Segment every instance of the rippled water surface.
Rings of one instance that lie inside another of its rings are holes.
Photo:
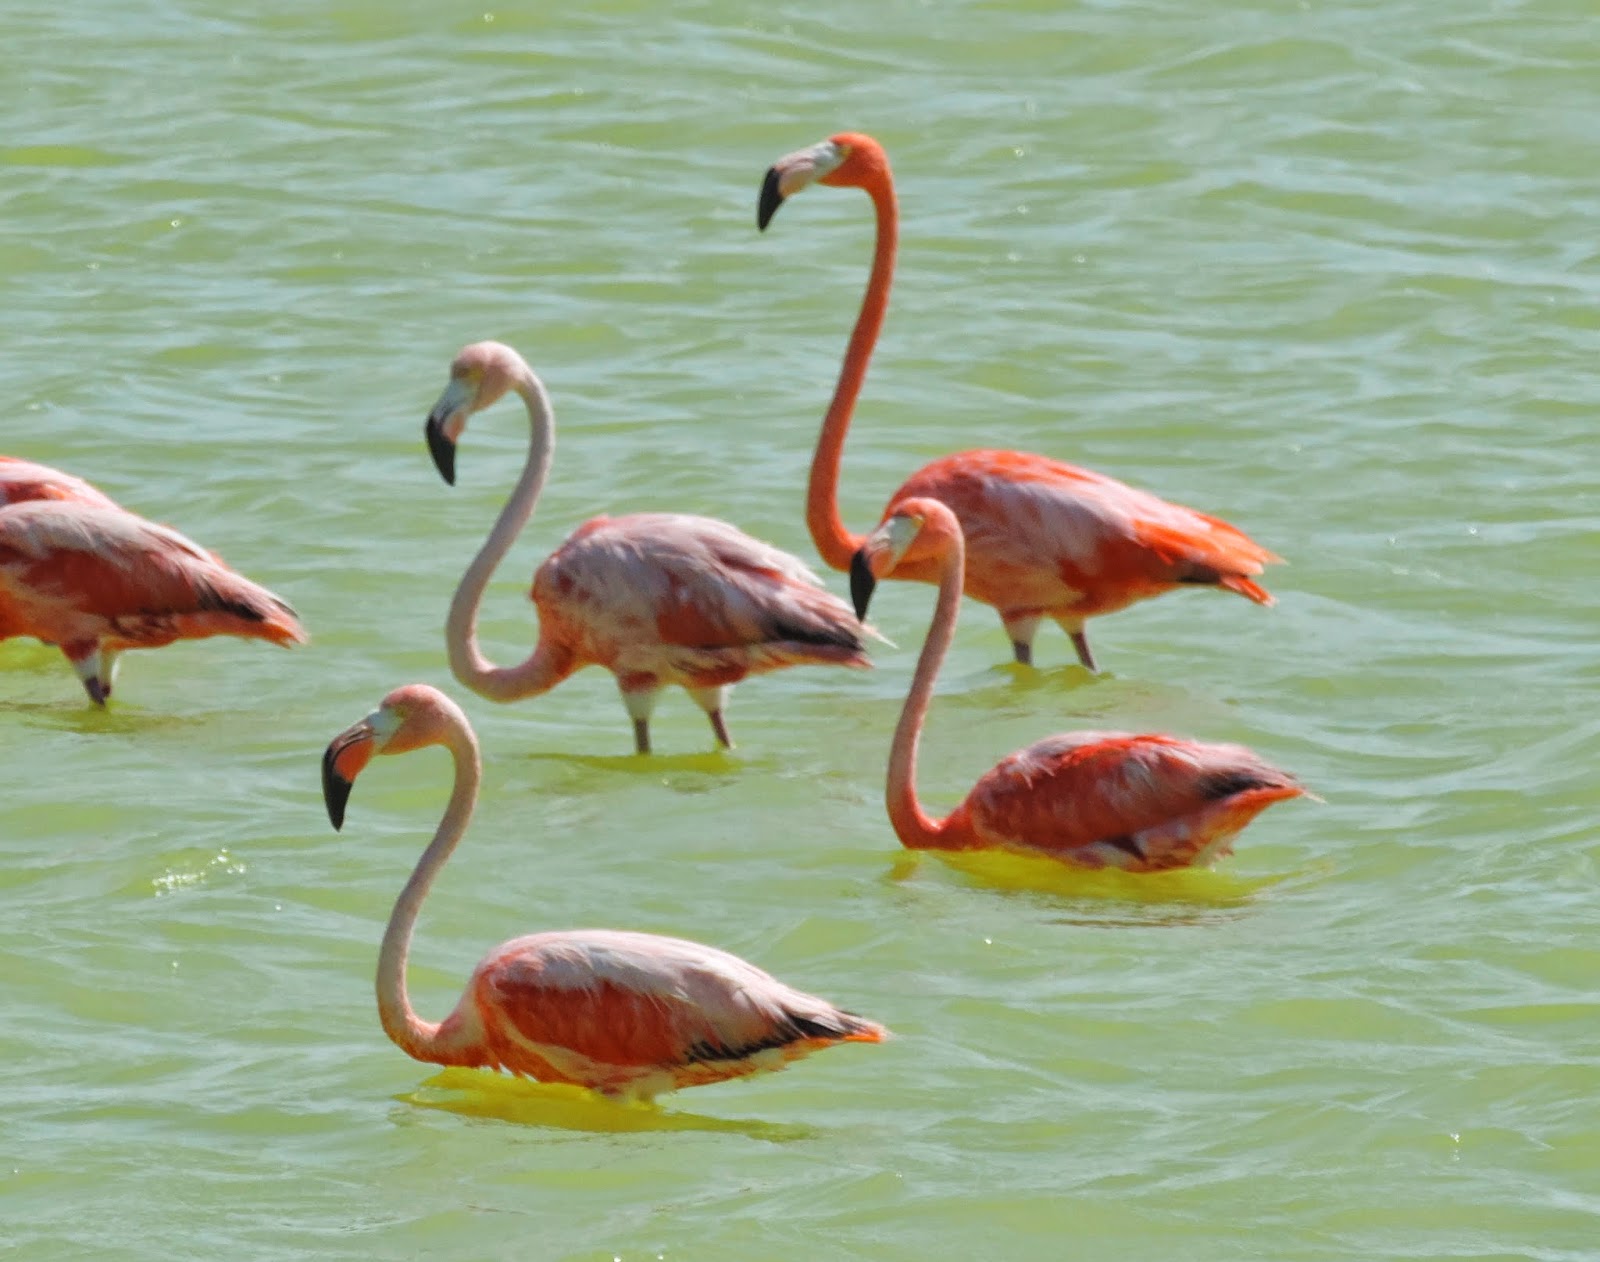
[[[315,638],[304,652],[219,640],[132,657],[110,714],[90,713],[64,664],[31,642],[1,646],[0,1239],[24,1259],[409,1258],[1593,1258],[1600,1249],[1600,930],[1596,686],[1600,285],[1600,40],[1590,4],[1211,2],[525,5],[183,1],[41,5],[10,5],[0,57],[0,448],[62,465],[194,536],[298,605]],[[449,594],[519,467],[527,426],[509,405],[474,423],[452,491],[429,466],[420,423],[459,344],[490,336],[518,345],[551,387],[561,434],[553,483],[489,597],[483,633],[502,660],[532,644],[527,575],[562,535],[591,513],[656,507],[716,514],[811,558],[800,510],[808,455],[870,258],[871,212],[859,192],[811,190],[756,234],[754,195],[773,158],[844,127],[879,135],[898,174],[904,239],[891,314],[845,457],[844,517],[859,529],[920,460],[980,442],[1064,456],[1229,517],[1285,557],[1271,611],[1214,591],[1184,591],[1095,624],[1106,678],[1089,678],[1052,627],[1021,673],[990,610],[968,604],[926,736],[922,791],[943,811],[1001,754],[1055,729],[1149,727],[1250,743],[1326,796],[1266,814],[1220,870],[1127,889],[903,857],[880,807],[886,742],[932,607],[929,589],[890,583],[875,604],[892,649],[870,675],[805,670],[746,683],[730,711],[739,751],[712,757],[703,717],[677,694],[657,714],[658,760],[636,761],[610,679],[598,670],[509,709],[468,698],[488,759],[479,819],[422,915],[410,979],[420,1009],[442,1015],[483,949],[520,931],[601,923],[710,940],[894,1027],[896,1042],[835,1050],[784,1074],[681,1094],[657,1115],[432,1075],[383,1039],[370,983],[384,918],[448,791],[442,754],[373,766],[335,836],[316,788],[322,745],[400,681],[447,683],[440,630]]]

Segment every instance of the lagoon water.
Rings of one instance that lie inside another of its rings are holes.
[[[55,653],[23,641],[0,646],[0,1156],[0,1243],[19,1259],[1275,1259],[1590,1259],[1600,1253],[1600,719],[1598,713],[1600,37],[1587,4],[1229,1],[539,5],[207,0],[23,4],[8,9],[0,78],[0,449],[61,465],[205,543],[298,605],[315,639],[303,652],[218,640],[127,659],[110,713],[93,713]],[[969,603],[926,735],[921,790],[942,812],[1001,754],[1057,729],[1118,726],[1249,742],[1325,796],[1266,814],[1216,872],[1117,886],[904,858],[881,812],[886,743],[933,603],[929,588],[886,584],[874,606],[891,648],[871,674],[799,670],[742,685],[729,715],[740,749],[721,758],[686,698],[663,700],[654,762],[636,760],[610,678],[597,670],[514,708],[466,699],[488,756],[480,815],[421,917],[410,984],[422,1012],[442,1015],[482,951],[517,932],[603,923],[705,939],[893,1026],[894,1043],[834,1050],[783,1074],[667,1097],[659,1115],[433,1074],[383,1039],[370,987],[381,925],[448,792],[443,754],[373,765],[334,835],[317,792],[321,748],[397,682],[448,683],[440,632],[449,594],[519,468],[527,427],[513,404],[475,419],[450,490],[430,467],[420,425],[460,344],[491,336],[519,346],[552,389],[560,430],[554,480],[488,598],[485,645],[504,661],[532,645],[528,575],[565,532],[595,512],[658,508],[712,513],[810,558],[800,507],[809,453],[871,254],[869,205],[859,192],[808,190],[757,235],[754,197],[773,158],[846,127],[876,133],[897,171],[904,243],[889,322],[845,456],[845,520],[863,529],[905,472],[936,453],[987,443],[1063,456],[1228,517],[1292,562],[1268,575],[1278,607],[1188,590],[1093,624],[1106,677],[1090,678],[1048,627],[1033,672],[1015,670],[993,613]]]

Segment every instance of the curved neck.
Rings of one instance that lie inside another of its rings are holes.
[[[516,487],[503,508],[489,536],[463,576],[453,598],[446,625],[446,640],[450,669],[457,680],[477,694],[496,701],[508,701],[546,691],[561,678],[542,645],[526,661],[517,666],[497,667],[484,656],[478,644],[476,622],[481,600],[492,575],[531,516],[549,472],[554,446],[553,420],[548,396],[541,382],[530,372],[513,386],[525,403],[532,429],[528,457]]]
[[[917,799],[915,781],[918,744],[940,666],[953,640],[962,591],[964,564],[964,543],[958,536],[940,559],[938,596],[930,628],[920,655],[916,671],[892,741],[885,800],[891,823],[902,843],[912,849],[945,847],[949,841],[944,835],[948,820],[934,820],[924,813]]]
[[[848,571],[852,556],[864,540],[846,531],[838,505],[838,487],[844,442],[870,359],[885,318],[897,250],[898,216],[893,183],[886,171],[882,179],[866,186],[876,211],[876,245],[870,278],[845,355],[832,400],[824,419],[811,469],[807,495],[807,525],[816,548],[826,564],[835,570]]]
[[[453,722],[445,738],[455,763],[455,783],[451,798],[433,839],[424,852],[394,906],[381,946],[375,985],[382,1028],[397,1045],[415,1058],[439,1062],[458,1049],[449,1035],[441,1036],[441,1025],[420,1019],[411,1006],[405,984],[406,964],[414,925],[428,890],[463,835],[473,812],[482,773],[478,745],[472,731],[460,722]]]

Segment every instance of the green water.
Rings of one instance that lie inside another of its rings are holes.
[[[1600,1252],[1600,932],[1596,687],[1600,281],[1600,32],[1588,3],[1193,3],[555,4],[326,3],[13,3],[0,44],[0,449],[62,465],[202,541],[297,604],[315,639],[304,652],[219,640],[129,658],[110,714],[91,713],[66,666],[32,643],[1,646],[0,1251],[21,1259],[1086,1259],[1593,1258]],[[381,1036],[370,984],[382,922],[448,791],[443,754],[375,764],[357,787],[342,836],[327,828],[316,781],[323,744],[401,681],[448,683],[440,633],[449,593],[515,476],[527,429],[511,406],[474,423],[451,491],[429,465],[420,425],[458,345],[489,336],[516,344],[549,382],[561,427],[554,478],[531,528],[489,593],[484,642],[503,661],[532,644],[527,576],[561,536],[594,512],[660,508],[716,514],[809,558],[800,505],[810,447],[867,268],[872,221],[860,193],[813,189],[755,234],[758,181],[773,158],[845,127],[874,131],[894,159],[904,213],[900,279],[844,467],[844,518],[859,529],[918,462],[978,442],[1068,457],[1228,517],[1284,556],[1272,611],[1217,592],[1186,591],[1094,624],[1106,678],[1090,679],[1047,627],[1036,673],[1016,673],[993,613],[969,604],[925,737],[922,792],[942,812],[1000,755],[1054,730],[1105,725],[1247,741],[1327,797],[1270,811],[1221,870],[1136,894],[1023,882],[902,858],[880,807],[886,743],[932,604],[928,588],[886,584],[874,609],[895,642],[872,675],[797,670],[741,686],[730,714],[738,754],[713,758],[703,716],[679,695],[658,711],[656,762],[630,759],[628,721],[601,671],[509,709],[465,697],[489,759],[480,817],[423,913],[411,973],[417,1006],[441,1016],[482,951],[514,933],[603,923],[705,939],[891,1025],[896,1042],[829,1052],[785,1074],[670,1096],[660,1117],[440,1084]]]

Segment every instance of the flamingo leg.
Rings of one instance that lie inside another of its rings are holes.
[[[104,707],[110,694],[110,683],[100,646],[91,640],[62,646],[62,651],[68,658],[93,704]]]
[[[1023,665],[1032,665],[1032,644],[1043,616],[1036,612],[1024,612],[1014,613],[1002,611],[1000,616],[1007,633],[1012,642],[1016,662]]]
[[[1100,673],[1087,640],[1083,624],[1081,621],[1074,624],[1064,619],[1058,619],[1058,623],[1069,636],[1081,664],[1092,673]]]
[[[649,734],[649,720],[653,712],[660,689],[652,684],[642,688],[621,690],[624,704],[633,720],[637,754],[651,754],[651,746]]]
[[[685,689],[697,705],[705,711],[711,724],[715,738],[723,748],[733,748],[733,743],[727,729],[723,713],[730,689],[727,685],[707,688],[691,688]]]

